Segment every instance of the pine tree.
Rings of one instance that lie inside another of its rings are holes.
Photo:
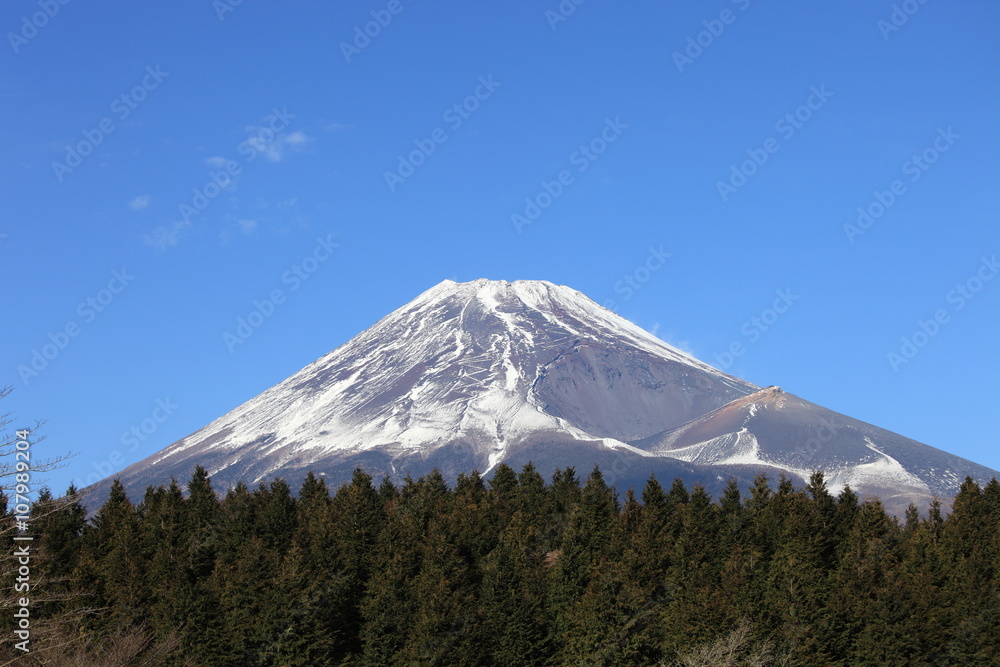
[[[666,504],[666,496],[661,485],[652,473],[644,487],[641,496],[643,505],[647,507],[654,507],[665,508]]]
[[[483,561],[482,568],[483,572],[479,598],[479,614],[482,619],[486,658],[484,662],[498,667],[517,664],[542,664],[551,653],[544,596],[546,573],[536,530],[522,513],[518,512],[503,531],[496,547]]]
[[[201,466],[197,466],[188,485],[188,498],[183,502],[187,557],[182,568],[180,579],[174,583],[177,589],[173,602],[183,619],[178,629],[184,653],[198,656],[207,663],[220,664],[231,657],[231,644],[235,641],[224,631],[218,587],[211,576],[216,565],[220,534],[218,522],[220,513],[219,501],[212,487],[208,472]]]
[[[207,471],[198,465],[188,486],[189,497],[185,503],[185,529],[188,535],[189,545],[189,566],[191,570],[190,577],[199,580],[206,578],[214,567],[219,534],[218,529],[219,501],[211,485]]]
[[[681,509],[681,530],[672,548],[670,569],[667,575],[667,599],[661,623],[665,626],[664,654],[671,654],[679,648],[693,642],[699,643],[713,637],[718,626],[726,620],[728,612],[719,595],[720,556],[717,549],[720,531],[717,511],[705,489],[701,485],[694,487],[688,502]]]
[[[278,589],[277,574],[282,571],[283,559],[274,549],[269,547],[261,536],[248,534],[234,552],[226,554],[212,575],[214,588],[218,591],[219,615],[225,622],[222,646],[231,658],[231,664],[242,665],[267,664],[265,658],[273,655],[280,640],[282,631],[288,626],[287,615],[290,610],[282,605],[286,602],[284,592]]]
[[[446,518],[450,530],[454,536],[456,547],[464,561],[473,569],[489,553],[496,547],[499,538],[500,526],[499,515],[492,503],[483,481],[476,470],[470,476],[460,475],[454,493],[454,499],[451,511]]]
[[[544,532],[546,524],[552,510],[552,504],[550,490],[547,486],[544,479],[530,461],[524,466],[518,476],[518,485],[519,495],[516,505],[517,509],[528,522],[540,535]]]
[[[659,600],[665,595],[665,576],[671,561],[670,556],[672,552],[675,535],[671,532],[669,522],[669,508],[662,487],[653,475],[645,485],[641,495],[643,503],[638,513],[638,521],[626,529],[621,541],[626,545],[622,558],[629,576],[626,583],[635,589],[635,594],[644,599]]]
[[[824,472],[817,470],[811,474],[809,482],[806,487],[806,491],[816,504],[816,508],[822,517],[825,523],[832,522],[836,507],[836,502],[833,496],[830,494],[826,484]]]
[[[399,499],[399,491],[393,483],[388,475],[385,475],[380,484],[378,491],[384,505],[387,506],[391,503],[393,503]]]
[[[689,501],[689,495],[682,480],[679,478],[675,478],[667,495],[667,504],[674,507],[685,504]]]
[[[619,510],[617,500],[612,490],[607,486],[599,469],[595,467],[581,492],[579,505],[572,510],[562,543],[562,547],[553,572],[551,611],[553,618],[553,630],[557,638],[562,637],[569,627],[572,604],[581,596],[588,586],[595,567],[605,557],[618,557],[611,547],[614,524]]]
[[[275,603],[287,612],[274,614],[274,640],[264,655],[264,663],[295,665],[333,665],[357,646],[357,603],[351,604],[349,575],[336,567],[343,557],[339,543],[350,539],[350,535],[337,536],[331,496],[323,479],[310,471],[302,484],[296,505],[297,515],[290,546],[275,577]]]
[[[816,664],[828,661],[828,656],[824,655],[818,636],[825,626],[828,588],[828,574],[834,563],[831,549],[829,529],[822,507],[824,490],[815,485],[810,492],[821,500],[812,499],[804,493],[779,493],[774,504],[780,515],[774,519],[781,522],[779,536],[769,568],[768,587],[761,601],[762,605],[760,620],[765,627],[778,628],[777,636],[784,645],[794,647],[791,656],[794,661],[803,664]]]
[[[514,470],[504,463],[500,463],[497,467],[492,478],[489,483],[491,501],[500,518],[500,528],[505,527],[516,508],[518,493],[518,478]]]
[[[573,467],[569,467],[564,470],[556,468],[552,478],[550,488],[550,514],[543,538],[544,547],[552,552],[558,551],[563,540],[563,532],[568,524],[570,515],[574,508],[579,504],[581,496],[580,484]]]
[[[353,473],[351,483],[340,488],[332,499],[321,526],[322,538],[315,541],[318,550],[311,553],[308,577],[322,581],[325,576],[333,575],[333,585],[308,593],[318,600],[313,605],[321,619],[315,623],[317,628],[327,627],[334,640],[332,656],[337,659],[361,652],[361,611],[366,589],[378,564],[377,554],[387,519],[384,497],[374,488],[371,476],[358,467]],[[381,548],[392,548],[388,544]]]
[[[411,623],[406,630],[406,640],[395,659],[402,664],[453,665],[479,665],[479,650],[476,631],[479,622],[476,601],[477,586],[468,565],[461,556],[445,523],[432,518],[427,527],[426,538],[421,545],[420,569],[408,587],[414,610]]]
[[[887,603],[891,570],[895,567],[899,552],[895,547],[900,537],[898,525],[887,516],[881,502],[875,499],[864,501],[854,512],[854,518],[843,544],[838,568],[832,575],[834,593],[831,597],[829,628],[824,630],[825,640],[833,646],[831,654],[844,656],[852,664],[872,660],[883,662],[892,660],[892,655],[888,650],[887,633],[890,623],[896,621],[888,613]]]
[[[914,533],[920,527],[920,514],[916,505],[911,502],[908,506],[905,512],[905,528],[908,534]]]
[[[605,665],[645,665],[656,664],[662,655],[660,651],[660,626],[657,607],[653,601],[643,598],[636,589],[626,585],[630,574],[621,563],[613,562],[605,557],[599,561],[585,591],[580,598],[572,603],[559,664],[568,665],[590,664]]]
[[[188,521],[183,493],[176,480],[172,480],[169,489],[149,487],[139,508],[141,518],[139,538],[142,560],[147,566],[146,575],[150,597],[150,622],[155,635],[162,640],[176,633],[185,623],[189,598],[186,586],[182,583],[187,581],[187,558],[190,538]]]
[[[954,596],[952,607],[958,622],[949,650],[949,658],[956,663],[973,663],[984,664],[995,657],[995,649],[1000,639],[1000,609],[991,609],[983,600],[995,599],[999,573],[995,569],[996,560],[992,537],[1000,531],[1000,523],[978,484],[967,476],[954,500],[952,512],[942,527],[943,552],[949,564],[949,586]]]
[[[726,550],[730,551],[737,546],[747,525],[747,517],[744,509],[741,495],[738,484],[735,479],[730,479],[724,489],[719,505],[722,534]]]
[[[292,537],[295,531],[298,514],[296,500],[292,497],[290,485],[283,479],[275,479],[266,488],[263,483],[253,495],[257,507],[256,514],[258,533],[269,547],[282,554],[290,547]]]
[[[71,591],[71,576],[79,563],[83,532],[86,526],[86,510],[78,501],[75,487],[71,484],[64,497],[55,499],[46,487],[41,490],[31,509],[31,526],[35,539],[34,543],[36,564],[42,566],[38,574],[44,573],[44,582],[35,582],[39,589],[32,595],[37,613],[45,617],[54,617],[62,611],[75,608],[77,595]]]
[[[84,531],[82,553],[75,578],[90,596],[94,607],[106,609],[99,620],[97,630],[100,636],[106,636],[114,632],[142,624],[146,619],[146,602],[147,592],[138,536],[138,515],[118,478],[112,484],[108,499],[96,514],[90,529]]]
[[[315,520],[322,515],[331,500],[329,490],[322,476],[318,476],[309,471],[300,488],[297,507],[298,512],[297,523],[300,527],[304,524]]]
[[[596,467],[582,489],[572,469],[557,471],[549,487],[530,464],[518,474],[501,470],[488,486],[476,472],[460,475],[453,491],[438,471],[397,488],[386,477],[378,488],[361,468],[331,497],[321,476],[307,475],[296,500],[280,479],[251,492],[240,483],[219,500],[204,469],[195,469],[186,497],[177,483],[150,489],[136,508],[118,482],[90,525],[72,496],[57,501],[44,489],[33,511],[37,574],[46,593],[62,578],[69,601],[78,596],[91,611],[72,633],[84,644],[116,641],[148,625],[156,642],[157,665],[180,667],[196,654],[199,665],[352,665],[665,664],[676,657],[686,664],[991,664],[1000,647],[1000,511],[1000,484],[964,481],[945,519],[940,500],[932,500],[925,519],[911,505],[902,525],[876,499],[862,501],[847,487],[834,499],[818,471],[801,491],[785,476],[772,491],[765,476],[756,477],[746,500],[733,480],[715,503],[700,485],[688,491],[678,479],[667,493],[652,476],[638,498],[630,488],[622,507]],[[81,664],[52,653],[52,664]],[[48,602],[37,610],[49,615],[59,610]],[[12,519],[0,494],[0,513]]]
[[[983,500],[990,509],[997,520],[1000,520],[1000,482],[994,477],[983,487]]]
[[[412,583],[420,571],[423,554],[421,547],[431,516],[442,511],[447,503],[447,488],[435,481],[430,484],[422,477],[418,482],[407,476],[397,499],[386,505],[386,519],[373,552],[372,574],[366,585],[361,607],[362,623],[360,633],[361,648],[360,665],[370,667],[401,664],[399,656],[408,638],[409,631],[415,622],[416,602],[411,592]]]

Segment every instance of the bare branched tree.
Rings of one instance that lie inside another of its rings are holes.
[[[669,667],[775,667],[789,664],[790,656],[774,656],[772,641],[755,641],[752,635],[752,624],[743,617],[730,633],[712,642],[695,647],[681,654],[671,663]],[[669,663],[661,663],[665,666]]]
[[[44,648],[25,655],[17,655],[7,646],[0,648],[0,667],[12,665],[24,666],[91,667],[158,667],[181,643],[175,636],[156,642],[152,632],[143,626],[120,631],[98,645],[76,638],[66,639],[68,634],[65,628],[60,626],[47,626],[43,628],[43,634],[42,641]],[[196,664],[193,660],[187,662],[192,666]]]
[[[18,544],[32,544],[30,552],[32,572],[29,591],[16,591],[13,584],[21,564],[15,554],[13,537],[19,530],[12,510],[19,501],[18,496],[35,495],[45,481],[42,475],[64,466],[72,454],[36,459],[37,447],[45,438],[38,433],[45,421],[35,421],[32,427],[12,430],[8,427],[15,421],[10,411],[0,414],[0,493],[8,497],[7,510],[0,520],[0,543],[6,546],[0,557],[0,613],[5,617],[2,621],[4,625],[21,605],[18,600],[25,597],[30,600],[29,612],[47,604],[64,602],[81,596],[65,593],[66,587],[45,576],[45,568],[41,567],[46,556],[35,549],[33,541]],[[79,624],[80,619],[94,612],[79,605],[71,605],[72,611],[62,613],[53,619],[31,615],[31,651],[28,655],[14,648],[12,640],[0,643],[0,667],[10,664],[27,665],[77,664],[64,659],[81,652],[80,642],[68,628]],[[44,500],[33,502],[30,512],[31,522],[41,521],[51,514],[61,511],[73,498],[55,498],[43,493]],[[25,455],[16,444],[25,439],[32,444]],[[12,387],[0,387],[0,400],[10,395]],[[22,429],[28,431],[27,437],[19,433]],[[28,477],[18,477],[26,472]]]
[[[16,478],[17,467],[15,443],[20,439],[16,436],[17,431],[8,431],[8,427],[14,422],[12,412],[0,413],[0,492],[7,493],[14,487],[13,483]],[[66,466],[67,459],[72,458],[72,453],[40,459],[35,458],[36,446],[45,440],[45,436],[39,434],[45,420],[35,420],[34,425],[27,429],[30,435],[28,439],[32,444],[30,467],[32,478],[32,486],[39,488],[45,480],[38,476]],[[0,400],[6,398],[14,388],[8,386],[0,387]]]

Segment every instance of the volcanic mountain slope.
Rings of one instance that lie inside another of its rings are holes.
[[[807,479],[813,470],[824,470],[828,487],[837,492],[846,485],[865,495],[878,495],[889,510],[900,515],[911,501],[923,509],[933,496],[946,500],[955,494],[967,474],[984,481],[996,475],[995,471],[894,433],[829,410],[772,386],[733,401],[679,427],[632,443],[654,454],[681,460],[697,465],[734,466],[780,470],[794,478]]]
[[[683,353],[570,288],[541,281],[476,281],[466,283],[442,282],[311,365],[191,435],[123,471],[119,476],[133,498],[140,497],[147,485],[187,480],[196,464],[207,468],[217,488],[283,477],[296,485],[309,469],[324,474],[334,487],[347,479],[358,464],[377,476],[422,475],[437,467],[448,477],[476,469],[488,474],[501,460],[517,467],[530,460],[546,475],[558,467],[574,466],[584,474],[596,463],[619,488],[642,484],[651,472],[667,482],[676,475],[716,491],[731,475],[746,483],[759,471],[785,471],[799,479],[815,466],[860,490],[922,500],[930,493],[950,494],[965,473],[981,477],[989,470],[771,389],[765,390],[719,371]],[[86,490],[85,501],[94,506],[107,495],[107,480]],[[836,436],[823,441],[823,420],[831,420]]]

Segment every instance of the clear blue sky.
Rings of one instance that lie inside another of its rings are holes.
[[[318,358],[442,279],[543,279],[572,286],[695,356],[760,385],[776,384],[811,401],[999,469],[996,422],[1000,282],[997,278],[1000,132],[1000,5],[979,1],[905,3],[894,18],[890,0],[619,3],[588,0],[563,17],[558,1],[489,3],[192,1],[159,3],[10,0],[0,8],[0,83],[5,121],[0,128],[2,381],[17,388],[0,408],[14,411],[18,425],[47,419],[41,454],[76,453],[69,466],[48,476],[55,491],[139,460],[197,429]],[[237,343],[237,325],[277,290],[282,301]],[[858,224],[859,206],[874,214]]]

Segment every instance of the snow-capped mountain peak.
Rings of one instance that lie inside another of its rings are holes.
[[[191,435],[123,471],[122,477],[132,489],[188,477],[196,464],[204,465],[219,484],[301,477],[308,471],[324,472],[331,483],[346,481],[357,464],[377,475],[421,474],[437,467],[450,476],[476,469],[487,473],[502,461],[515,465],[532,460],[542,472],[569,465],[587,468],[599,462],[610,478],[635,484],[657,470],[661,478],[684,477],[714,488],[730,475],[749,480],[757,471],[783,471],[801,480],[810,470],[824,469],[834,480],[905,498],[945,495],[967,472],[981,478],[990,470],[812,404],[774,387],[763,389],[701,363],[571,288],[539,280],[499,281],[482,279],[463,283],[444,280],[385,317],[343,345]]]

